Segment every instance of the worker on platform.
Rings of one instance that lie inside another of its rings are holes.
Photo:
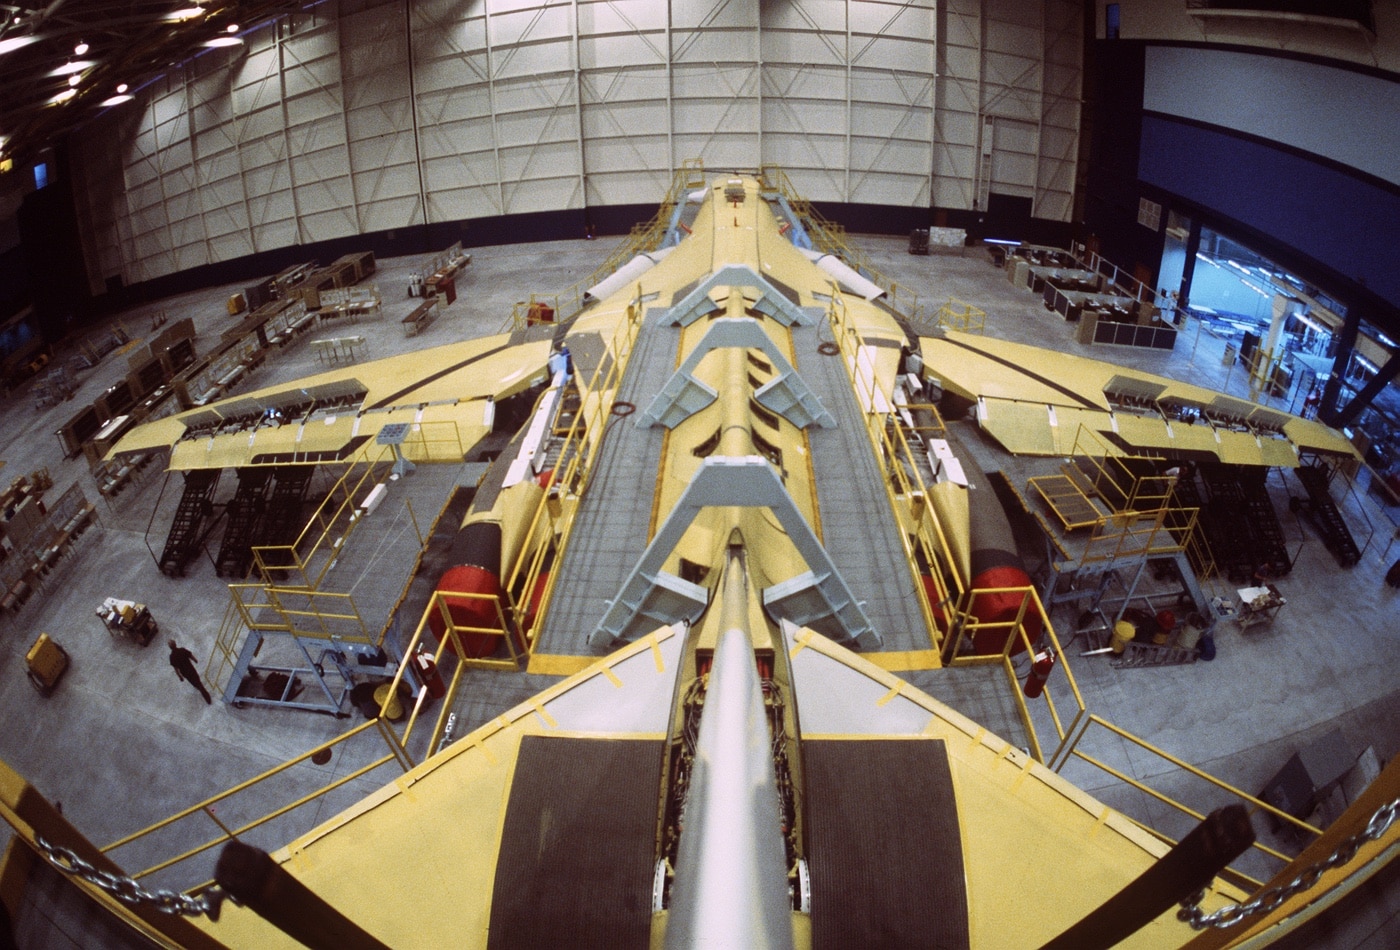
[[[175,640],[171,639],[168,643],[170,650],[169,662],[181,680],[188,682],[201,694],[207,704],[212,704],[212,700],[199,675],[197,668],[198,659],[189,650],[179,647]]]

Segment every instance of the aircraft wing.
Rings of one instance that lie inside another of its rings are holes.
[[[492,404],[543,380],[551,348],[550,339],[522,339],[518,333],[479,338],[349,366],[223,399],[139,426],[126,435],[111,451],[115,455],[171,446],[171,470],[332,461],[348,458],[373,441],[386,424],[408,423],[412,440],[421,441],[429,454],[437,450],[459,457],[491,429]]]
[[[1149,455],[1210,453],[1227,463],[1295,467],[1303,451],[1356,457],[1356,450],[1342,434],[1323,424],[1201,387],[1103,361],[955,331],[920,338],[921,354],[928,373],[942,382],[943,388],[977,404],[978,424],[1014,454],[1052,456],[1072,454],[1083,430],[1094,432],[1101,441],[1125,453]]]

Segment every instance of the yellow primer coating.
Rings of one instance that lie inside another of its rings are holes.
[[[1158,400],[1175,400],[1207,406],[1224,399],[1231,410],[1245,417],[1260,407],[1244,400],[1221,396],[1217,391],[1098,360],[1050,351],[1023,344],[949,330],[939,337],[920,337],[919,343],[927,374],[940,380],[945,389],[971,400],[981,400],[984,426],[1013,453],[1050,456],[1070,454],[1080,426],[1115,435],[1140,450],[1210,451],[1230,463],[1290,467],[1299,465],[1297,449],[1357,458],[1356,450],[1340,432],[1318,422],[1272,410],[1269,415],[1284,418],[1283,439],[1199,423],[1193,424],[1114,410],[1104,390],[1117,377],[1164,386]]]
[[[274,855],[289,871],[391,946],[485,946],[498,850],[520,742],[525,735],[661,738],[662,731],[611,728],[599,723],[649,688],[668,695],[681,668],[678,631],[664,628],[603,659],[532,656],[530,672],[572,673],[568,679],[482,726]],[[834,684],[833,693],[857,713],[839,730],[807,732],[807,738],[943,740],[948,753],[963,846],[972,947],[1035,946],[1054,936],[1131,881],[1167,849],[1162,841],[1075,787],[1025,752],[902,681],[888,671],[939,665],[936,649],[861,658],[809,630],[800,630],[787,650],[794,682],[817,672]],[[725,264],[748,264],[798,292],[802,306],[825,305],[809,288],[831,286],[782,238],[752,179],[744,179],[745,201],[728,204],[723,180],[712,186],[693,233],[636,286],[589,309],[572,328],[613,342],[635,313],[632,300],[675,304],[675,289]],[[743,351],[716,351],[702,361],[695,375],[720,392],[720,398],[667,433],[656,511],[664,519],[715,437],[711,452],[767,455],[805,517],[816,524],[816,506],[805,436],[784,420],[772,427],[751,409],[752,391],[769,378]],[[803,570],[782,530],[765,511],[735,507],[710,510],[693,525],[666,569],[679,572],[681,556],[709,572],[705,584],[718,585],[720,559],[738,527],[743,531],[751,579],[744,607],[726,602],[727,617],[745,608],[751,626],[763,626],[754,591]],[[841,307],[842,352],[861,398],[877,417],[889,399],[902,335],[886,312],[854,299]],[[199,923],[230,946],[295,946],[246,910],[229,906],[219,924]],[[1191,939],[1192,933],[1168,913],[1122,945],[1130,947],[1176,947]],[[907,531],[938,500],[891,498]],[[745,291],[716,290],[715,297],[730,317],[752,316]],[[616,380],[580,389],[585,406],[606,409],[616,392]],[[777,347],[792,358],[791,336],[774,321],[756,316]],[[1245,895],[1218,882],[1205,901],[1207,910]],[[682,332],[680,359],[704,337],[705,319]],[[796,915],[798,947],[810,946],[809,920]],[[966,527],[952,515],[940,530],[960,536]],[[1095,403],[1076,412],[1108,416],[1108,406]],[[1025,382],[1007,381],[1002,400]],[[595,450],[603,425],[587,433]],[[653,942],[664,932],[664,918],[657,918]],[[402,868],[385,864],[386,856],[401,856]],[[1038,424],[1028,411],[1021,424]]]

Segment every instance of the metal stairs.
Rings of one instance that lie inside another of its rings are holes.
[[[302,505],[315,469],[315,465],[290,465],[277,467],[274,471],[274,482],[272,491],[266,505],[264,518],[259,522],[252,547],[292,544],[297,538],[306,524],[302,516]]]
[[[186,472],[183,492],[159,562],[160,570],[169,577],[183,577],[185,567],[197,551],[204,534],[202,530],[213,513],[213,498],[221,475],[222,469],[197,469]]]
[[[1208,463],[1200,469],[1209,499],[1201,509],[1208,542],[1220,571],[1236,581],[1249,580],[1262,570],[1275,577],[1285,575],[1291,568],[1280,525],[1265,483],[1266,470],[1250,471],[1240,466]]]
[[[237,470],[238,488],[226,508],[227,520],[224,534],[215,563],[217,576],[246,577],[253,561],[251,548],[258,522],[264,511],[272,473],[269,468],[245,468]]]
[[[1287,574],[1292,566],[1280,522],[1269,493],[1266,481],[1268,468],[1248,467],[1239,471],[1239,482],[1244,498],[1252,536],[1256,550],[1265,560],[1258,566],[1268,577],[1278,577]]]
[[[1309,514],[1325,545],[1343,568],[1354,567],[1361,560],[1361,553],[1330,492],[1330,479],[1328,471],[1322,465],[1304,464],[1294,469],[1295,474],[1307,492],[1307,499],[1290,497],[1290,509],[1295,511],[1302,510]]]

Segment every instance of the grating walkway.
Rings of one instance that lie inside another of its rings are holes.
[[[856,599],[863,602],[867,616],[884,641],[885,651],[931,650],[932,646],[918,603],[914,583],[882,484],[883,476],[872,453],[855,396],[839,356],[826,356],[817,352],[818,338],[816,328],[793,328],[798,372],[839,423],[835,429],[808,429],[824,542],[830,557]]]
[[[591,653],[586,641],[646,548],[664,428],[637,428],[634,415],[613,418],[579,509],[554,588],[554,595],[534,650],[544,654],[583,655]],[[673,372],[680,330],[662,326],[653,312],[645,318],[618,397],[643,411]]]

